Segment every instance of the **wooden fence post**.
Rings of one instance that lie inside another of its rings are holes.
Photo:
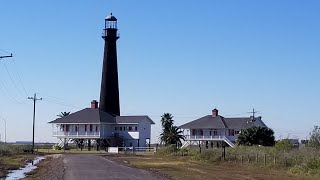
[[[285,161],[284,164],[285,162],[285,167],[287,167],[287,157],[285,157]]]
[[[248,155],[248,163],[250,163],[250,155]]]
[[[274,167],[276,167],[276,156],[274,156]]]
[[[243,155],[241,155],[241,164],[243,164]]]

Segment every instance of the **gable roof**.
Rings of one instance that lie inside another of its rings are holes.
[[[86,108],[82,110],[81,110],[66,116],[62,117],[48,123],[98,123],[102,122],[107,123],[115,123],[115,116],[100,109],[96,108],[97,109],[90,108]]]
[[[96,123],[109,123],[113,124],[120,123],[138,123],[143,120],[146,119],[152,124],[156,124],[147,116],[117,116],[110,113],[108,113],[98,108],[94,109],[95,108],[85,108],[85,109],[78,111],[67,116],[62,117],[48,123],[57,123],[55,124],[64,123],[89,123],[87,124]]]
[[[251,127],[253,125],[252,118],[250,117],[229,118],[224,117],[219,115],[215,117],[214,118],[212,115],[208,115],[190,122],[182,125],[179,127],[183,129],[195,128],[195,129],[199,128],[203,128],[222,129],[226,128],[231,129],[243,129]],[[259,118],[255,118],[254,126],[255,125],[262,126],[266,126],[260,117]]]
[[[150,121],[151,124],[155,124],[154,121],[151,120],[148,116],[144,115],[142,116],[116,116],[116,122],[119,123],[139,123],[141,120],[146,119],[149,121]]]
[[[226,128],[226,127],[222,119],[224,118],[221,116],[212,117],[211,115],[208,115],[190,122],[180,126],[180,128],[184,128],[182,129],[189,128],[217,128],[221,129],[222,128]]]

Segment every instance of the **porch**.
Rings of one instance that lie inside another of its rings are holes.
[[[53,132],[53,136],[56,137],[61,138],[65,137],[66,138],[85,138],[83,139],[90,138],[99,138],[101,137],[100,134],[99,130],[98,132],[93,131],[95,132],[73,132],[59,131],[55,131],[57,132]]]

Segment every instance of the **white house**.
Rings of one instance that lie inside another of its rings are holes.
[[[266,127],[260,116],[256,118],[250,117],[246,117],[226,118],[218,114],[218,109],[213,109],[212,114],[200,118],[185,124],[181,125],[180,128],[183,129],[183,132],[186,137],[185,145],[184,143],[183,147],[189,146],[193,142],[205,142],[206,144],[214,142],[226,142],[229,146],[233,147],[235,146],[235,142],[241,130],[248,128],[254,125],[257,126],[262,126]]]
[[[86,108],[84,109],[66,116],[62,117],[50,122],[53,128],[53,136],[59,138],[61,141],[61,145],[62,145],[68,142],[72,139],[76,139],[87,140],[89,145],[94,142],[99,146],[106,147],[113,146],[125,147],[126,146],[143,147],[147,146],[150,142],[151,134],[151,125],[155,123],[146,115],[142,116],[117,116],[106,112],[98,108],[98,101],[91,101],[91,108]],[[101,142],[105,141],[104,146],[103,146]]]

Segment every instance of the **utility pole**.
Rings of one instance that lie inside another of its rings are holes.
[[[4,142],[6,145],[6,121],[7,120],[3,119],[5,123],[5,133]]]
[[[43,99],[41,98],[38,99],[36,95],[36,94],[35,92],[34,97],[29,97],[27,98],[33,100],[34,104],[33,119],[33,133],[32,148],[32,153],[34,153],[34,142],[35,128],[35,121],[36,107],[36,101],[41,100]]]
[[[6,58],[13,57],[12,54],[9,56],[0,56],[0,61],[2,58]]]
[[[256,122],[255,116],[258,111],[255,111],[254,107],[252,112],[248,112],[248,113],[252,113],[252,120],[251,121],[253,124],[254,125],[255,120]]]

